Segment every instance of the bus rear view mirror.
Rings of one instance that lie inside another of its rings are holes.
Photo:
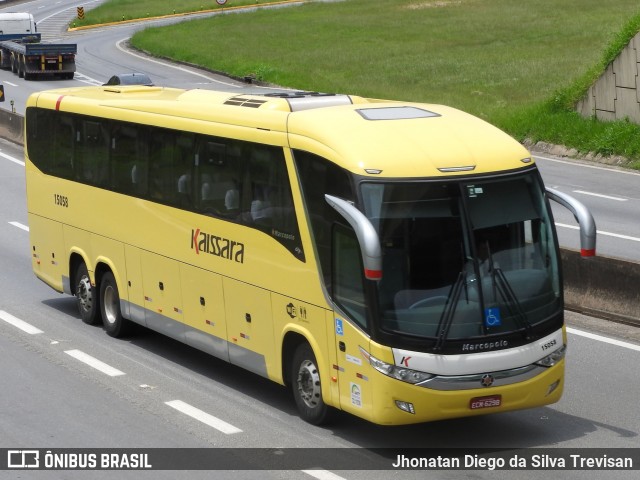
[[[596,248],[596,226],[595,221],[592,215],[585,205],[573,197],[565,193],[550,188],[546,188],[547,195],[552,200],[560,204],[572,212],[579,225],[580,231],[581,257],[588,257],[595,256]]]
[[[345,200],[326,194],[325,199],[351,226],[354,230],[361,248],[365,277],[370,280],[380,280],[382,277],[382,253],[379,238],[375,229],[367,217],[355,207]]]

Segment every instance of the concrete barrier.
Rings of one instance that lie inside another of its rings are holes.
[[[24,144],[24,116],[2,109],[0,109],[0,137],[19,144]]]
[[[582,258],[576,250],[562,249],[561,256],[564,279],[566,308],[593,316],[640,326],[640,264],[613,258],[601,256]],[[0,137],[24,145],[24,116],[0,109]]]
[[[561,253],[565,292],[565,303],[567,309],[598,317],[640,326],[640,263],[633,262],[609,257],[598,256],[586,258],[581,258],[579,252],[567,249],[563,249]]]

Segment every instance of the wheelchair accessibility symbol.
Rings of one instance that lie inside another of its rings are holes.
[[[335,330],[337,335],[342,336],[344,335],[343,325],[343,321],[340,319],[336,318],[335,321]]]
[[[485,327],[496,327],[502,325],[500,309],[498,308],[485,308]]]

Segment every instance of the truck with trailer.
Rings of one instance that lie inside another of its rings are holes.
[[[77,45],[69,43],[52,43],[42,42],[41,34],[37,32],[37,27],[32,15],[28,13],[0,13],[0,68],[10,70],[26,80],[30,80],[44,76],[54,77],[64,79],[73,79],[75,72],[75,56],[77,52]]]

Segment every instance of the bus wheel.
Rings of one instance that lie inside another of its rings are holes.
[[[127,333],[129,329],[129,321],[122,317],[120,306],[120,300],[116,282],[112,272],[106,272],[102,277],[100,284],[100,298],[101,312],[104,328],[107,334],[113,337],[121,337]]]
[[[325,423],[327,419],[329,408],[324,402],[322,398],[320,373],[317,366],[317,362],[314,354],[309,344],[303,343],[296,349],[293,359],[291,383],[296,404],[302,419],[311,424],[318,425]]]
[[[83,322],[89,324],[96,324],[99,320],[99,309],[98,296],[95,287],[92,286],[86,265],[83,261],[76,269],[75,278],[75,291],[76,303]]]

